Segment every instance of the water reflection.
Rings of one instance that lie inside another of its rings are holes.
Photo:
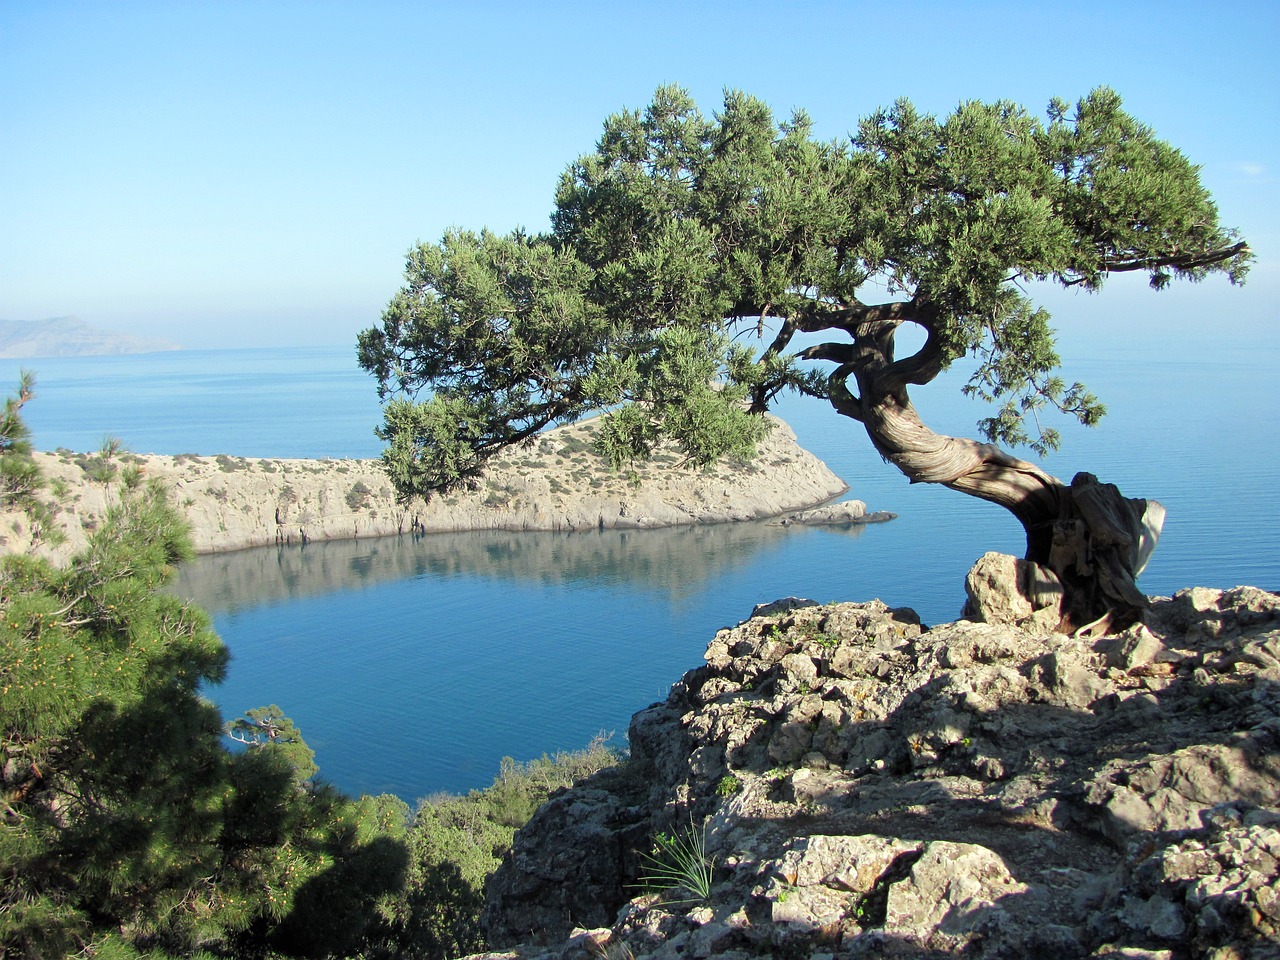
[[[570,533],[488,531],[336,541],[254,549],[202,556],[180,569],[173,591],[215,613],[263,604],[363,589],[382,582],[424,577],[472,576],[540,585],[573,584],[627,584],[674,599],[692,595],[728,571],[752,560],[758,552],[803,531],[763,521],[647,530],[607,530]],[[866,528],[862,525],[847,524],[813,529],[847,537],[859,537]]]
[[[526,760],[547,751],[578,748],[602,730],[624,734],[632,713],[663,696],[682,672],[697,665],[714,630],[748,616],[753,604],[797,592],[826,600],[845,595],[849,582],[848,537],[824,529],[783,527],[762,522],[659,530],[575,533],[474,533],[322,543],[202,557],[182,570],[174,590],[209,610],[234,659],[225,683],[207,691],[227,715],[275,702],[297,722],[317,754],[322,774],[352,793],[390,791],[410,800],[441,789],[463,790],[488,784],[504,755]],[[866,529],[866,545],[891,525]]]

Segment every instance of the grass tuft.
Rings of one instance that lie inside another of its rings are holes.
[[[662,832],[655,837],[652,852],[642,855],[643,866],[641,880],[647,890],[663,894],[669,903],[682,904],[705,903],[710,900],[715,860],[707,854],[705,828],[697,828],[691,825],[675,833]],[[670,896],[681,893],[685,896]]]

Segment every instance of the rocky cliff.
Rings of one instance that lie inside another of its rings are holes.
[[[1122,634],[1087,639],[1055,633],[1027,609],[1022,626],[963,620],[928,628],[909,609],[889,609],[879,602],[819,605],[794,600],[768,605],[710,642],[704,665],[684,675],[667,698],[634,716],[629,761],[553,798],[517,836],[512,853],[490,883],[485,921],[491,944],[511,949],[491,956],[561,958],[944,957],[1276,958],[1280,948],[1280,597],[1244,586],[1227,592],[1195,588],[1154,602],[1145,621]],[[660,879],[681,847],[706,875],[708,890]]]
[[[191,527],[197,552],[209,553],[267,544],[379,536],[399,533],[480,530],[565,530],[658,527],[773,517],[818,504],[844,492],[847,486],[817,458],[799,446],[789,426],[777,419],[752,462],[724,461],[709,469],[688,466],[671,450],[660,450],[652,460],[622,474],[612,470],[593,450],[594,419],[542,433],[532,444],[503,452],[476,488],[404,504],[397,501],[378,460],[295,460],[123,454],[106,463],[96,455],[63,451],[35,454],[45,476],[66,491],[57,520],[67,539],[53,554],[64,555],[83,546],[85,532],[97,526],[115,495],[100,479],[104,470],[118,473],[131,466],[168,484]],[[36,532],[23,515],[0,515],[0,550],[27,550]],[[840,521],[852,523],[864,515],[862,503],[841,506]]]

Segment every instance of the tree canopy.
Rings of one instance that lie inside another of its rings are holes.
[[[819,141],[802,111],[781,122],[761,100],[730,91],[720,112],[707,119],[680,88],[664,87],[647,108],[609,116],[596,149],[570,165],[559,182],[548,234],[449,231],[439,244],[420,244],[408,254],[405,285],[358,343],[359,363],[376,377],[384,404],[384,462],[402,495],[425,494],[475,480],[494,453],[551,425],[603,409],[602,447],[616,464],[648,455],[660,438],[675,440],[695,463],[750,454],[766,423],[758,415],[787,389],[820,398],[865,427],[876,449],[914,481],[938,482],[1008,507],[1028,529],[1029,556],[1048,556],[1045,524],[1062,513],[1063,484],[993,444],[1027,445],[1040,453],[1058,444],[1058,434],[1038,417],[1048,407],[1093,425],[1104,409],[1082,384],[1062,380],[1048,314],[1027,295],[1033,280],[1097,291],[1113,273],[1144,271],[1157,290],[1176,278],[1199,280],[1216,271],[1242,281],[1252,258],[1247,246],[1220,218],[1191,161],[1126,112],[1115,92],[1101,87],[1071,106],[1055,99],[1042,120],[1013,102],[965,102],[943,120],[919,112],[905,99],[864,119],[848,141]],[[907,394],[968,353],[978,361],[964,391],[997,405],[978,425],[989,444],[936,435],[919,420]],[[924,344],[905,357],[895,355],[896,333],[906,323],[921,329]]]

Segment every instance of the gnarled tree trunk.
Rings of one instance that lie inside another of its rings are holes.
[[[942,353],[933,336],[916,355],[898,363],[893,360],[893,338],[900,319],[866,321],[857,328],[854,347],[831,380],[831,401],[836,410],[863,423],[875,448],[914,482],[934,483],[1005,507],[1020,521],[1026,534],[1026,559],[1050,570],[1062,584],[1064,627],[1074,629],[1101,622],[1119,627],[1139,619],[1148,602],[1135,583],[1158,538],[1165,509],[1155,501],[1126,498],[1114,485],[1102,483],[1089,473],[1078,473],[1069,485],[1031,463],[1011,455],[992,444],[942,435],[926,427],[908,397],[907,383],[928,383],[942,368]],[[850,375],[856,378],[860,395],[853,395],[845,384]]]
[[[1063,613],[1069,627],[1078,628],[1108,615],[1112,625],[1123,625],[1139,618],[1148,601],[1135,583],[1159,535],[1165,511],[1158,502],[1124,497],[1115,485],[1102,483],[1093,474],[1079,473],[1068,485],[1031,463],[1012,456],[993,445],[936,434],[923,425],[912,405],[886,401],[872,406],[863,422],[876,449],[914,482],[932,482],[1004,506],[1022,523],[1026,536],[1026,559],[1050,569],[1062,584],[1064,593]]]

